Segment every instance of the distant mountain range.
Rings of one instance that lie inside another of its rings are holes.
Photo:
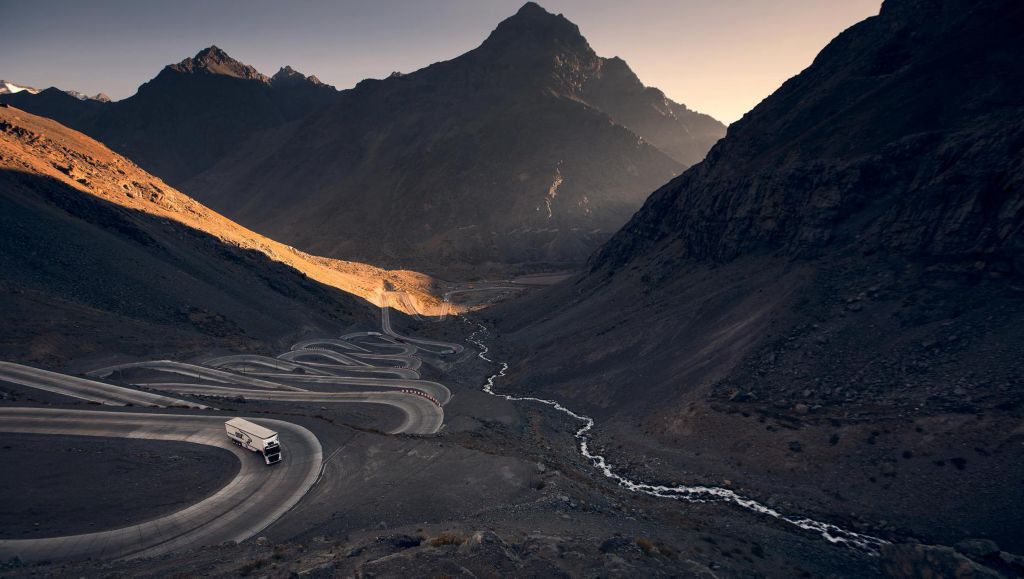
[[[13,94],[25,91],[31,94],[35,94],[41,91],[40,90],[32,87],[24,86],[13,83],[12,82],[0,79],[0,95],[9,94]]]
[[[10,95],[19,93],[23,93],[23,96],[40,94],[42,90],[32,87],[19,85],[5,80],[0,80],[0,96],[5,95]],[[103,102],[109,102],[110,99],[106,94],[100,93],[94,96],[89,96],[79,92],[71,90],[63,90],[62,92],[81,101],[93,100]]]
[[[655,88],[645,87],[621,59],[598,57],[573,23],[530,2],[501,24],[480,47],[451,60],[408,74],[367,81],[342,92],[286,67],[270,78],[213,47],[164,70],[129,99],[103,105],[42,94],[0,95],[0,101],[63,122],[96,138],[223,213],[274,238],[320,254],[411,264],[581,262],[640,206],[648,192],[702,158],[711,145],[726,133],[723,124],[674,102]]]

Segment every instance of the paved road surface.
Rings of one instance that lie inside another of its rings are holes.
[[[297,375],[339,376],[343,373],[376,373],[389,375],[409,380],[419,379],[419,373],[411,369],[400,367],[359,365],[353,366],[342,364],[305,361],[301,363],[258,355],[233,355],[204,361],[202,365],[259,377],[280,379]]]
[[[382,317],[382,328],[384,333],[395,338],[415,344],[424,351],[436,354],[457,354],[462,352],[465,348],[460,344],[450,343],[441,341],[410,337],[399,334],[392,328],[390,320],[390,301],[395,298],[395,292],[384,292],[381,309]],[[434,346],[438,348],[437,351],[422,347],[423,345]]]
[[[300,371],[307,374],[330,375],[330,372],[307,365],[261,355],[240,354],[219,357],[205,360],[202,364],[207,367],[216,368],[243,374],[255,374],[261,371],[272,370],[276,373],[287,372],[296,372]],[[254,367],[262,370],[253,370]]]
[[[173,383],[148,384],[147,387],[167,392],[228,398],[242,397],[250,401],[259,400],[285,402],[324,403],[357,403],[380,404],[396,407],[406,415],[402,424],[391,430],[390,434],[434,434],[443,426],[444,411],[435,400],[424,396],[401,392],[376,391],[372,392],[314,392],[272,391],[261,389],[246,390],[228,387],[205,385]]]
[[[106,405],[127,406],[125,405],[142,406],[208,408],[199,404],[156,394],[93,381],[8,362],[0,361],[0,380]]]
[[[329,360],[337,365],[348,366],[371,366],[368,363],[354,359],[353,357],[332,350],[324,349],[301,349],[299,350],[293,350],[283,353],[278,356],[279,359],[290,361],[299,361],[306,360],[306,363],[315,364],[317,362],[308,362],[310,358],[314,359]]]
[[[24,540],[0,540],[0,561],[16,556],[25,561],[69,559],[89,556],[101,558],[129,558],[150,556],[229,541],[242,541],[262,531],[296,504],[315,482],[322,466],[322,448],[316,437],[303,427],[282,421],[260,418],[252,419],[280,433],[285,460],[268,467],[258,455],[235,447],[226,437],[223,424],[230,416],[203,416],[10,407],[0,409],[0,432],[108,437],[182,441],[224,448],[234,453],[242,463],[239,473],[230,483],[208,498],[185,509],[152,521],[109,531],[51,538]]]
[[[108,377],[116,372],[131,369],[143,369],[192,377],[198,379],[231,384],[236,384],[260,388],[300,390],[302,389],[243,375],[197,365],[168,360],[147,361],[121,364],[90,371],[86,375],[103,378]]]

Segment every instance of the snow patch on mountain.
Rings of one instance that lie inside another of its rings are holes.
[[[25,91],[29,92],[31,94],[36,94],[40,92],[40,89],[16,84],[5,80],[0,80],[0,94],[13,94]]]

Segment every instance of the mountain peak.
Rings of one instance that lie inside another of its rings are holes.
[[[527,2],[517,11],[516,16],[527,17],[539,17],[552,16],[545,9],[535,2],[531,1]]]
[[[534,2],[527,2],[512,16],[502,21],[485,42],[483,46],[506,46],[518,49],[534,46],[543,46],[584,47],[589,48],[578,27],[560,14],[552,14]]]
[[[194,58],[198,61],[202,61],[223,62],[232,60],[230,56],[222,49],[215,45],[211,45],[211,46],[200,51]]]
[[[270,81],[275,87],[288,86],[311,85],[317,87],[328,87],[314,75],[307,76],[288,65],[285,65],[276,73],[271,77]]]
[[[280,70],[271,77],[271,81],[276,84],[284,82],[288,83],[305,81],[307,77],[294,69],[290,65],[286,65],[278,69]]]
[[[0,79],[0,94],[14,94],[19,92],[26,91],[31,94],[36,94],[40,92],[40,90],[33,87],[23,85],[19,85],[6,80]]]
[[[171,65],[168,68],[176,72],[188,74],[209,74],[265,82],[269,82],[269,78],[259,72],[253,67],[242,63],[232,58],[223,50],[215,45],[211,46],[202,50],[193,57],[184,60],[177,64]]]

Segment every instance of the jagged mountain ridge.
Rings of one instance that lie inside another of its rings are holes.
[[[25,91],[33,95],[41,91],[39,89],[32,87],[20,85],[6,80],[0,79],[0,95],[9,94],[14,94]]]
[[[84,131],[138,162],[146,169],[177,185],[206,169],[259,133],[293,120],[335,98],[336,93],[331,86],[308,83],[276,84],[250,66],[233,59],[214,45],[179,63],[167,66],[152,80],[142,85],[134,96],[104,108],[101,114],[87,123]]]
[[[456,58],[382,80],[368,80],[340,94],[336,103],[247,147],[184,186],[200,198],[254,228],[316,252],[398,262],[425,258],[436,263],[534,262],[580,262],[603,239],[626,220],[651,189],[698,159],[725,130],[720,123],[668,100],[658,90],[645,88],[621,60],[599,58],[573,23],[530,2],[515,15],[502,22],[478,48]]]
[[[44,91],[38,95],[5,95],[0,101],[55,120],[92,136],[139,163],[145,169],[176,185],[201,172],[257,134],[295,119],[335,98],[336,91],[313,77],[307,77],[287,67],[293,74],[277,77],[277,81],[234,59],[217,46],[211,46],[180,62],[166,66],[156,77],[141,86],[135,95],[123,100],[109,103],[66,99]]]
[[[32,87],[20,85],[4,80],[0,79],[0,96],[12,95],[22,93],[24,93],[23,97],[30,95],[38,95],[43,90]],[[62,90],[62,92],[81,101],[90,101],[109,102],[110,98],[103,93],[99,93],[93,96],[90,96],[80,92],[72,90]],[[60,90],[52,86],[49,90]]]

